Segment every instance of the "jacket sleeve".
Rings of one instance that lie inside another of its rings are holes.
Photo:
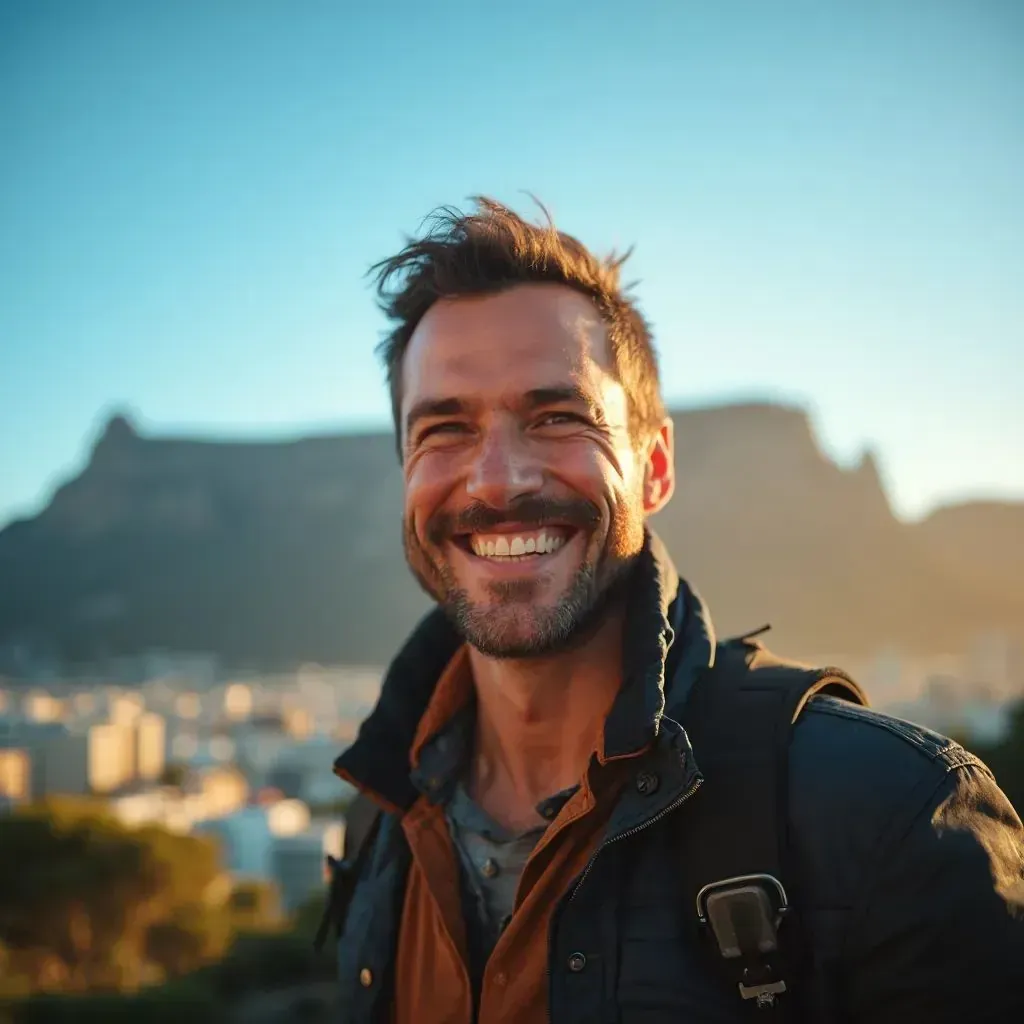
[[[844,1002],[852,1022],[880,1024],[922,1020],[932,1024],[1024,1020],[1024,826],[986,766],[973,759],[946,772],[924,801],[911,810],[904,829],[897,828],[898,838],[880,852],[860,907],[855,910],[846,944]]]

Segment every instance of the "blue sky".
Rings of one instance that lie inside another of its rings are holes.
[[[845,464],[867,444],[876,447],[896,510],[911,517],[959,496],[1024,496],[1024,6],[1014,0],[788,2],[460,3],[249,2],[158,3],[0,0],[0,523],[41,506],[57,483],[80,469],[108,412],[127,408],[145,432],[244,437],[387,425],[387,400],[372,349],[384,325],[363,275],[369,263],[391,253],[433,207],[482,192],[524,207],[527,189],[545,200],[562,226],[598,249],[636,245],[629,271],[659,343],[667,397],[677,404],[772,396],[806,404],[827,450]]]

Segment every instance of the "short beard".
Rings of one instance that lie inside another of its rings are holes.
[[[458,586],[450,566],[430,559],[410,524],[406,523],[403,540],[408,563],[421,588],[435,600],[464,640],[483,654],[494,659],[523,659],[550,656],[576,647],[596,632],[623,594],[629,572],[642,543],[642,525],[635,544],[630,544],[628,520],[614,521],[604,552],[590,553],[576,573],[566,593],[551,607],[531,606],[534,582],[527,580],[491,584],[490,593],[506,606],[481,607],[473,603],[464,589]],[[542,520],[547,510],[553,519],[558,510],[527,507],[524,502],[520,512],[510,511],[508,519]],[[450,532],[451,524],[443,522],[427,531],[433,542],[439,544]],[[582,530],[589,526],[583,509],[562,508],[561,515],[574,511]],[[501,521],[505,516],[491,511],[476,513],[483,520]],[[466,518],[475,527],[472,511]],[[634,546],[637,552],[624,552]]]
[[[464,640],[482,654],[495,659],[524,659],[550,656],[570,650],[581,644],[600,627],[622,590],[628,564],[617,568],[613,575],[600,587],[596,567],[588,563],[579,568],[568,591],[554,607],[539,608],[528,605],[533,583],[516,581],[493,584],[490,588],[495,597],[518,606],[515,614],[519,620],[512,629],[492,609],[481,609],[471,603],[465,590],[454,586],[448,587],[441,607]],[[520,616],[529,620],[523,629]]]

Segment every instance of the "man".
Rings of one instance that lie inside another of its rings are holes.
[[[748,1017],[867,1022],[1007,1020],[1024,1000],[1024,830],[983,764],[945,738],[856,706],[856,686],[837,681],[851,701],[817,696],[795,717],[780,803],[794,924],[776,914],[785,900],[774,878],[729,884],[718,921],[700,921],[686,882],[700,858],[735,859],[714,823],[744,829],[738,806],[722,805],[730,762],[719,755],[730,739],[727,708],[706,728],[700,702],[751,676],[761,657],[754,644],[717,644],[708,611],[644,524],[670,500],[674,486],[672,424],[663,407],[649,328],[618,280],[620,260],[601,261],[550,224],[533,226],[493,201],[479,199],[473,214],[441,213],[428,233],[378,267],[380,295],[395,328],[382,345],[404,478],[404,546],[410,569],[438,605],[396,656],[377,707],[335,767],[384,813],[352,870],[338,947],[343,1021],[413,1023],[740,1021]],[[738,989],[719,968],[731,929],[758,937]],[[774,772],[749,771],[748,789],[756,794]],[[790,955],[761,969],[777,941]],[[763,828],[730,846],[759,843]],[[729,800],[743,801],[743,777]]]

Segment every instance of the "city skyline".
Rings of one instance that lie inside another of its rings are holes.
[[[550,206],[559,225],[599,251],[637,246],[625,273],[654,327],[670,406],[756,398],[806,406],[827,454],[848,466],[865,447],[877,452],[894,510],[906,518],[958,497],[1024,498],[1024,287],[1024,197],[1017,181],[1024,158],[1024,10],[1011,2],[806,5],[720,4],[711,9],[655,3],[590,5],[586,20],[561,7],[526,2],[516,12],[481,12],[455,1],[428,10],[402,2],[382,12],[314,2],[300,19],[280,5],[145,8],[111,1],[6,7],[0,12],[0,125],[11,145],[0,172],[0,350],[6,387],[0,409],[0,525],[38,510],[57,484],[75,475],[109,412],[127,409],[146,434],[261,438],[388,426],[388,401],[372,349],[384,326],[364,275],[369,264],[393,251],[434,206],[487,192],[529,213],[528,189]]]

